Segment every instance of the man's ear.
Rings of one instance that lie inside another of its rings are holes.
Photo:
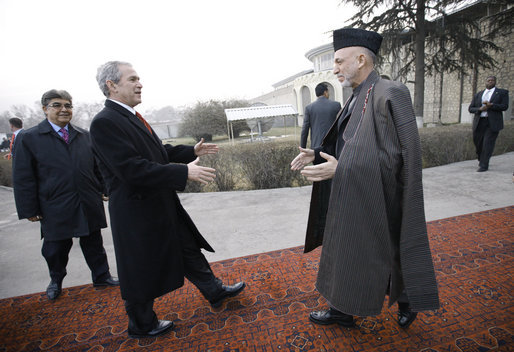
[[[115,91],[116,85],[113,81],[109,80],[108,81],[107,79],[106,84],[109,89],[110,90]]]
[[[365,54],[361,53],[357,58],[358,63],[358,67],[361,68],[365,66],[368,59]]]
[[[46,106],[42,106],[42,109],[45,115],[46,117],[47,115],[47,107]]]

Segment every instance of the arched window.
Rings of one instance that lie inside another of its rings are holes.
[[[302,106],[302,110],[305,109],[306,106],[311,103],[311,96],[310,89],[306,86],[302,86],[300,94],[301,92]]]

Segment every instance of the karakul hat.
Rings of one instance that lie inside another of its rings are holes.
[[[376,55],[383,39],[381,35],[375,32],[365,30],[356,28],[341,28],[333,31],[333,42],[334,52],[342,48],[356,46],[365,47],[372,51]]]

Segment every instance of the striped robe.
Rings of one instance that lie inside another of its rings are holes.
[[[389,306],[396,302],[404,288],[414,311],[433,310],[439,307],[438,292],[428,240],[424,211],[420,141],[410,95],[407,87],[400,83],[382,79],[373,71],[363,84],[345,130],[342,135],[345,142],[338,158],[338,165],[333,179],[322,250],[316,287],[334,308],[348,314],[363,316],[380,315],[386,293],[389,294]],[[333,150],[337,138],[341,138],[340,131],[330,130],[324,141],[323,148],[328,151]],[[337,130],[337,120],[331,128]]]

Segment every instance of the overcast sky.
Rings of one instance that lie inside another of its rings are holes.
[[[312,68],[310,61],[305,58],[305,53],[315,47],[331,42],[331,30],[342,27],[353,12],[353,8],[340,5],[341,0],[188,0],[184,1],[148,0],[0,0],[0,113],[15,104],[33,105],[45,91],[54,88],[67,90],[73,97],[75,102],[98,102],[104,99],[95,80],[96,68],[108,60],[119,60],[131,62],[141,78],[143,86],[143,102],[138,109],[142,111],[169,105],[177,107],[211,99],[252,98],[272,90],[272,84],[301,71]]]

